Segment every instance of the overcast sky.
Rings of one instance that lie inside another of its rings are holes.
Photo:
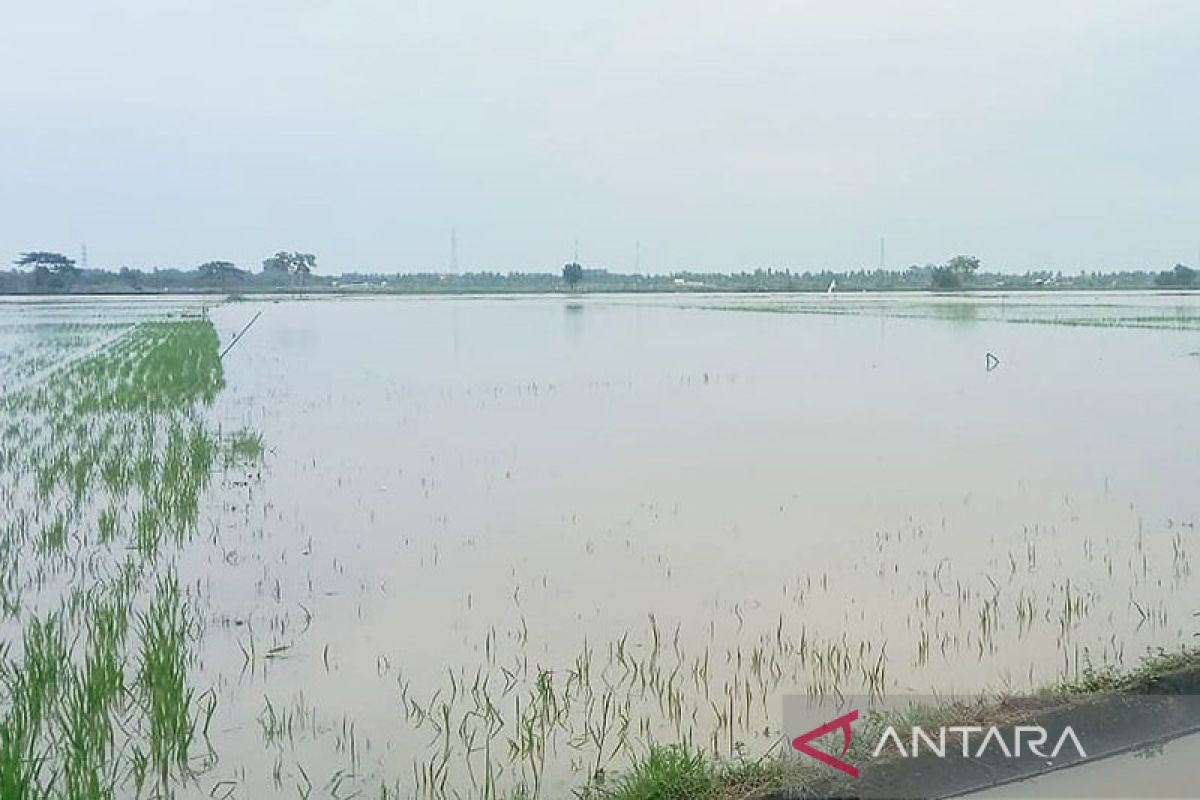
[[[460,268],[555,270],[570,257],[577,236],[584,264],[632,271],[639,240],[642,270],[877,266],[880,236],[886,236],[888,267],[942,260],[958,252],[976,253],[993,269],[1162,267],[1196,260],[1200,239],[1200,2],[1193,0],[774,2],[458,2],[443,0],[3,0],[0,17],[0,261],[32,248],[76,255],[86,240],[92,266],[190,266],[217,257],[253,267],[278,248],[315,252],[322,271],[447,269],[452,227],[457,227]]]

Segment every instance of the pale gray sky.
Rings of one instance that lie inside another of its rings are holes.
[[[975,252],[991,269],[1163,267],[1196,260],[1200,236],[1200,3],[1195,0],[954,0],[722,2],[679,0],[620,3],[330,0],[4,0],[0,19],[0,260],[32,248],[74,253],[86,239],[93,266],[191,265],[217,257],[254,267],[277,248],[315,251],[323,271],[446,269],[451,226],[457,226],[461,268],[557,270],[579,237],[583,262],[631,271],[639,239],[644,270],[875,266],[880,235],[887,236],[889,267]]]

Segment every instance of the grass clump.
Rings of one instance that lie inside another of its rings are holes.
[[[1138,666],[1129,671],[1122,671],[1112,666],[1098,668],[1088,665],[1081,670],[1079,677],[1056,685],[1046,691],[1052,695],[1075,695],[1121,693],[1143,693],[1151,691],[1164,675],[1179,671],[1200,669],[1200,648],[1169,651],[1161,648],[1147,654]]]
[[[637,759],[629,769],[607,785],[603,782],[596,782],[578,794],[582,800],[742,800],[759,792],[797,784],[804,774],[804,768],[793,760],[769,754],[760,760],[739,759],[730,763],[716,760],[687,745],[652,745],[645,755]]]
[[[226,464],[254,464],[261,460],[264,452],[263,438],[261,434],[248,429],[241,429],[229,435],[226,444]]]
[[[652,746],[644,756],[635,761],[632,767],[618,778],[612,787],[597,786],[586,796],[591,800],[687,800],[711,797],[716,783],[716,771],[703,754],[682,745]]]

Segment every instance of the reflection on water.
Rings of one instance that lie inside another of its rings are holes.
[[[951,322],[968,324],[977,322],[980,317],[980,306],[973,302],[953,302],[951,303],[941,303],[928,305],[925,310],[931,317]]]
[[[564,329],[567,337],[573,339],[579,339],[583,333],[583,322],[584,304],[577,302],[568,302],[564,304]]]

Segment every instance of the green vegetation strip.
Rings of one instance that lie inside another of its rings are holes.
[[[197,525],[201,497],[217,468],[261,456],[261,439],[247,431],[224,437],[209,427],[202,412],[224,385],[217,335],[208,319],[142,323],[99,352],[74,362],[38,383],[0,400],[0,742],[0,798],[97,798],[133,795],[169,796],[212,757],[211,747],[197,754],[197,738],[205,738],[213,704],[204,707],[188,678],[197,617],[175,577],[170,548],[184,543]]]

